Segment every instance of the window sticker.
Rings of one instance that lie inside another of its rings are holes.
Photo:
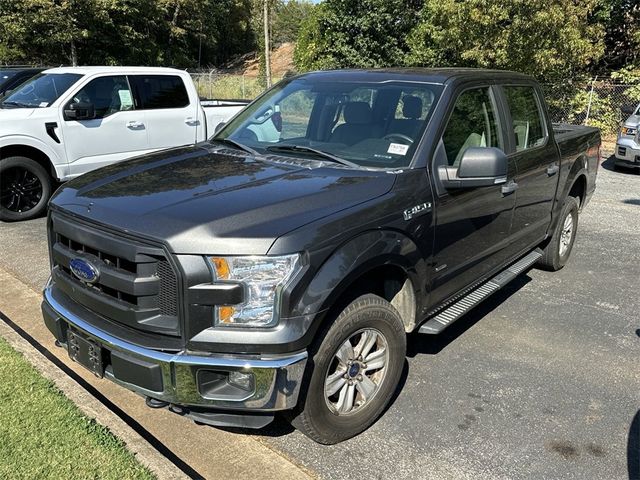
[[[387,153],[399,155],[405,155],[409,149],[409,145],[399,144],[395,143],[391,143],[388,148]]]
[[[133,102],[131,94],[132,93],[128,90],[118,90],[118,94],[120,99],[121,107],[122,110],[133,108]]]

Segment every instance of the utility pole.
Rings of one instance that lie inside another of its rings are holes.
[[[269,0],[263,0],[263,9],[264,31],[264,46],[265,66],[266,84],[267,88],[271,88],[271,77],[270,54],[270,43],[269,20]]]

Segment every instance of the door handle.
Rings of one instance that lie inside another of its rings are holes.
[[[126,123],[126,127],[130,129],[142,129],[145,127],[144,123],[137,121],[130,121]]]
[[[190,126],[196,126],[200,124],[199,120],[195,119],[192,117],[188,117],[185,119],[185,123]]]
[[[547,168],[547,174],[548,176],[552,176],[558,173],[559,171],[559,167],[557,164],[553,164],[548,167]]]
[[[517,183],[512,180],[512,181],[501,187],[502,194],[506,196],[516,191],[519,187]]]

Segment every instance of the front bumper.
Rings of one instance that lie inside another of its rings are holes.
[[[615,151],[615,164],[621,166],[632,168],[640,168],[640,146],[633,138],[618,138]]]
[[[50,285],[45,288],[42,308],[45,324],[61,344],[66,345],[68,329],[77,332],[102,348],[105,360],[104,377],[141,395],[163,401],[175,406],[194,407],[198,409],[255,412],[270,412],[292,408],[296,405],[307,359],[307,351],[284,356],[198,355],[184,352],[169,353],[142,347],[115,337],[95,327],[70,311],[57,301]],[[253,374],[252,388],[244,392],[228,388],[224,385],[218,385],[213,388],[211,378],[222,379],[231,372],[239,372]]]

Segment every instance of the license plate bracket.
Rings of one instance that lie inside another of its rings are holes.
[[[101,379],[104,375],[104,364],[102,356],[102,348],[95,342],[78,332],[70,329],[67,332],[67,343],[69,356],[74,361],[85,367],[95,375]]]

